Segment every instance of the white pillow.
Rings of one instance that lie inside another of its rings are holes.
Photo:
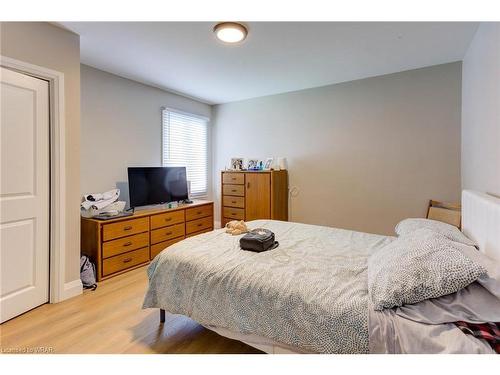
[[[434,231],[444,236],[450,240],[471,246],[476,246],[476,243],[463,234],[457,227],[440,221],[422,218],[408,218],[398,223],[395,228],[395,231],[398,236],[402,236],[413,232],[419,229],[424,228]]]
[[[500,263],[496,260],[490,258],[481,252],[476,248],[459,243],[455,243],[455,247],[460,251],[467,257],[479,264],[487,271],[488,276],[498,280],[500,283]]]
[[[375,310],[410,304],[456,292],[470,284],[486,274],[486,270],[482,266],[465,255],[457,248],[458,244],[431,230],[422,228],[399,238],[385,246],[368,258],[368,285],[369,295],[373,303]]]

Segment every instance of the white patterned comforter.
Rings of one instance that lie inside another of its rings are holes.
[[[329,353],[369,353],[368,323],[367,258],[370,254],[394,239],[390,237],[325,227],[278,221],[258,220],[247,223],[250,230],[260,227],[272,230],[281,245],[276,249],[261,253],[246,252],[239,248],[239,236],[231,236],[219,230],[187,239],[170,247],[155,258],[148,269],[149,287],[143,304],[143,308],[162,308],[172,313],[186,315],[203,325],[221,327],[244,334],[254,334],[310,352]]]

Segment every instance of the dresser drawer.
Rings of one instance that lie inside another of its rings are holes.
[[[213,216],[213,206],[211,205],[202,205],[204,206],[195,207],[187,209],[186,210],[186,221],[202,218],[202,217]]]
[[[221,228],[225,228],[226,224],[231,221],[233,220],[233,219],[222,217],[221,220]]]
[[[224,184],[223,187],[223,195],[239,196],[243,197],[245,195],[244,192],[244,185],[228,185]]]
[[[166,248],[184,239],[184,237],[180,237],[171,240],[165,241],[152,245],[150,249],[151,255],[151,260],[155,257],[162,251]]]
[[[103,277],[135,266],[149,261],[149,246],[141,249],[136,250],[126,253],[109,258],[103,260]]]
[[[187,235],[186,234],[186,239],[187,237],[191,237],[204,233],[210,232],[214,229],[210,228],[207,228],[209,229],[205,229],[198,232],[194,232]]]
[[[167,226],[184,222],[184,210],[178,210],[180,211],[175,211],[162,214],[156,215],[151,216],[151,229],[155,229],[160,228]]]
[[[103,241],[113,240],[114,239],[130,235],[149,231],[149,220],[148,216],[143,218],[133,219],[110,224],[105,224],[103,227]]]
[[[242,173],[223,173],[222,183],[227,184],[233,184],[244,185],[245,181],[244,174]]]
[[[224,194],[223,199],[223,206],[240,208],[244,208],[245,206],[245,202],[244,197],[230,196],[225,196]]]
[[[245,210],[240,208],[228,207],[223,207],[223,215],[225,218],[229,218],[233,220],[244,220],[245,214]]]
[[[213,228],[213,217],[211,216],[191,221],[186,222],[186,233],[189,234],[207,229],[209,229]]]
[[[184,223],[182,223],[159,229],[151,230],[151,244],[156,244],[160,242],[169,240],[177,237],[184,236],[185,230]]]
[[[102,258],[108,258],[114,256],[137,249],[148,246],[149,244],[149,233],[146,232],[138,234],[121,238],[103,243],[102,248]]]

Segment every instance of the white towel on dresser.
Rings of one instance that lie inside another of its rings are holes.
[[[83,196],[82,200],[81,207],[86,210],[91,209],[89,208],[101,209],[105,207],[118,200],[120,193],[120,189],[113,189],[103,193],[87,194]],[[91,197],[96,200],[88,200],[89,197]]]

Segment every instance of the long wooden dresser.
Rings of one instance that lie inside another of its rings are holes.
[[[226,223],[232,220],[242,220],[249,221],[259,219],[268,219],[288,221],[288,175],[286,170],[272,171],[221,171],[222,194],[221,207],[221,226],[224,227]]]
[[[138,211],[131,216],[107,220],[99,220],[88,218],[81,218],[81,253],[87,255],[96,263],[97,273],[97,282],[106,279],[146,264],[164,249],[185,238],[214,230],[213,201],[195,201],[191,204],[185,204],[173,209],[159,209]]]

